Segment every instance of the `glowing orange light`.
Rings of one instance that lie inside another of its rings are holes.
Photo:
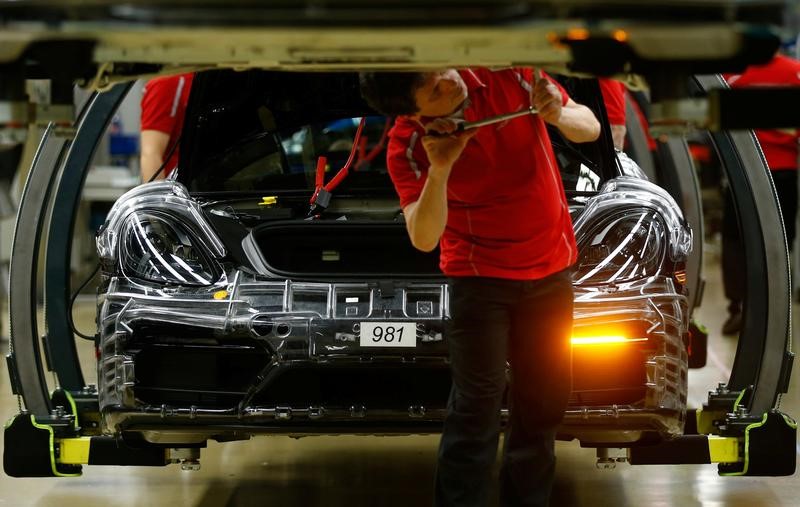
[[[618,336],[610,335],[608,336],[596,336],[572,337],[571,340],[572,345],[592,345],[615,344],[631,343],[647,341],[647,338],[627,338],[623,336]]]
[[[613,39],[614,39],[619,42],[626,42],[628,39],[628,34],[626,31],[622,30],[615,30],[611,35]]]
[[[583,28],[573,28],[568,30],[566,38],[569,40],[585,40],[589,39],[590,35],[589,31]]]
[[[549,32],[546,37],[551,46],[556,49],[567,49],[568,47],[563,43],[563,39],[559,35],[554,32]]]
[[[685,284],[687,279],[687,275],[685,271],[675,271],[674,276],[675,280],[681,284]]]

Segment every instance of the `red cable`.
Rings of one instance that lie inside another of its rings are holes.
[[[366,154],[366,148],[368,141],[368,136],[364,136],[360,139],[359,143],[357,155],[356,162],[354,166],[354,170],[356,170],[363,165]]]
[[[366,121],[366,117],[362,117],[355,135],[352,148],[347,161],[328,184],[323,185],[324,179],[325,168],[327,164],[327,160],[324,156],[320,156],[317,163],[315,183],[316,187],[315,191],[311,198],[310,203],[314,204],[321,189],[330,192],[337,187],[346,176],[357,152],[362,131]]]
[[[325,167],[327,166],[327,158],[324,156],[320,156],[317,161],[315,181],[315,190],[310,200],[310,204],[314,205],[316,201],[320,191],[323,188],[324,180]]]
[[[316,176],[315,187],[320,188],[324,185],[324,178],[325,168],[327,165],[327,158],[324,156],[320,156],[318,159],[316,169]]]
[[[388,133],[390,129],[391,123],[390,118],[386,118],[384,128],[379,142],[375,145],[371,151],[357,161],[354,169],[357,170],[365,164],[370,162],[382,151],[386,144],[388,137]]]

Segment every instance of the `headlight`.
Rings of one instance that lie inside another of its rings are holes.
[[[664,257],[667,239],[666,228],[659,214],[651,209],[638,208],[619,211],[600,220],[578,239],[580,251],[574,280],[581,284],[622,283],[658,274]]]
[[[119,257],[123,274],[156,282],[185,285],[210,285],[219,278],[219,270],[188,227],[166,214],[155,211],[141,211],[130,214],[122,230],[122,238]]]

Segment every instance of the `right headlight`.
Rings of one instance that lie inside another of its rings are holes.
[[[156,211],[138,211],[129,215],[122,229],[119,246],[119,260],[122,271],[125,276],[144,279],[155,282],[170,284],[200,286],[212,284],[220,277],[220,270],[190,228],[167,214]]]
[[[579,252],[574,279],[578,284],[592,284],[621,283],[652,276],[658,273],[665,255],[668,236],[665,225],[660,215],[652,209],[642,208],[619,210],[603,218],[578,238]]]

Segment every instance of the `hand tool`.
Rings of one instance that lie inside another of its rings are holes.
[[[485,126],[528,115],[534,115],[538,113],[536,109],[531,106],[531,107],[516,112],[506,113],[473,121],[467,121],[459,123],[456,130],[457,132]]]
[[[534,108],[529,106],[529,108],[514,112],[497,115],[474,121],[464,121],[457,123],[456,129],[452,132],[448,133],[444,132],[441,133],[433,130],[428,130],[426,135],[439,136],[444,136],[454,134],[468,130],[498,123],[520,117],[530,115],[536,114],[539,112]]]

